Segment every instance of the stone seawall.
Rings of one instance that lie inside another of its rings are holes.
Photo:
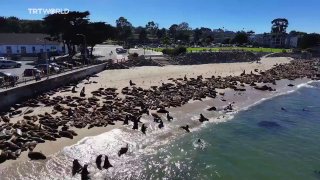
[[[43,78],[41,81],[33,82],[28,83],[23,85],[20,85],[11,89],[5,90],[0,92],[0,112],[7,110],[13,105],[29,98],[31,98],[39,94],[65,85],[83,79],[87,76],[95,74],[105,70],[106,64],[105,63],[97,65],[76,70],[53,76],[48,79]]]

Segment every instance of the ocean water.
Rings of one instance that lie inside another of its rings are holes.
[[[240,112],[231,120],[223,123],[211,124],[201,130],[178,139],[162,149],[155,155],[148,157],[145,160],[147,169],[141,174],[148,179],[257,179],[277,179],[281,180],[288,179],[292,180],[299,179],[303,180],[320,179],[320,90],[319,83],[312,83],[292,93],[283,96],[279,96],[261,103],[246,110]],[[275,122],[280,126],[270,127],[259,126],[260,121],[270,121]],[[203,143],[197,143],[198,138],[202,139]],[[285,107],[285,111],[280,108]]]
[[[190,103],[181,108],[171,109],[170,113],[175,119],[171,122],[165,122],[165,127],[160,130],[150,117],[146,116],[141,119],[148,125],[147,135],[143,135],[140,131],[133,131],[130,126],[115,129],[97,136],[89,137],[83,139],[74,145],[66,147],[59,152],[49,157],[44,161],[27,161],[14,166],[1,172],[1,179],[80,179],[80,175],[71,176],[71,168],[73,159],[79,159],[81,164],[88,164],[91,179],[224,179],[303,179],[320,179],[320,82],[315,82],[297,86],[292,89],[284,86],[271,94],[262,93],[255,91],[249,94],[258,93],[249,97],[231,93],[223,98],[234,98],[243,103],[236,103],[243,110],[233,113],[209,112],[204,110],[217,102],[210,100]],[[95,159],[100,154],[108,155],[113,168],[101,171],[96,168]],[[126,144],[130,145],[128,153],[119,158],[117,154],[118,150]],[[203,113],[211,121],[202,124],[198,122],[199,113]],[[188,124],[192,127],[190,133],[186,133],[178,127]],[[260,126],[263,121],[272,122],[270,126]],[[261,98],[266,99],[246,109],[253,102],[258,102]],[[226,106],[228,102],[221,102],[220,106]],[[267,99],[270,95],[278,97]],[[197,143],[200,138],[202,143]],[[288,84],[285,80],[282,84]]]

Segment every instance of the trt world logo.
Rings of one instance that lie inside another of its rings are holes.
[[[42,14],[46,15],[55,14],[67,14],[71,11],[67,8],[29,8],[27,9],[30,15],[31,14]]]

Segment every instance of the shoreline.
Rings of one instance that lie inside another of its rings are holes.
[[[53,155],[61,151],[65,147],[72,145],[78,142],[84,138],[90,136],[90,137],[98,135],[123,126],[118,125],[112,126],[107,126],[107,128],[93,128],[89,130],[85,128],[76,131],[78,134],[78,136],[75,136],[73,140],[70,140],[65,138],[61,138],[56,141],[49,141],[44,144],[39,144],[35,150],[43,151],[45,155]],[[165,78],[169,77],[169,76],[174,78],[180,77],[184,74],[185,70],[188,71],[190,70],[188,68],[183,71],[172,75],[167,76],[163,74],[161,77],[157,76],[157,71],[155,76],[151,76],[151,79],[155,77],[163,79],[159,81],[155,80],[154,83],[150,81],[150,85],[155,84],[159,85],[161,82],[165,82]],[[23,155],[17,160],[13,161],[11,160],[6,162],[1,165],[1,169],[8,167],[17,163],[19,163],[28,160],[24,151],[24,157]],[[229,75],[233,75],[236,73],[240,73],[243,71],[242,67],[248,66],[248,63],[239,63],[243,66],[237,67],[239,71],[234,71],[233,74],[228,74],[228,72],[224,72],[225,74],[221,73],[225,76]],[[138,72],[138,79],[134,79],[136,83],[143,83],[142,88],[144,85],[145,77]],[[124,87],[124,83],[114,84],[114,81],[111,81],[113,85],[116,85]],[[266,70],[273,67],[274,63],[268,66],[268,68],[261,68],[262,70]],[[149,72],[144,75],[150,78],[147,74],[152,72],[153,66]],[[120,80],[128,82],[127,80],[132,78],[125,78]],[[138,68],[133,68],[134,70],[139,69],[143,70],[144,67]],[[226,90],[219,89],[218,92],[225,92]],[[284,62],[285,64],[291,61],[287,58],[283,58],[289,61]],[[209,69],[205,74],[212,73]],[[63,93],[63,95],[70,95],[70,93],[66,92],[68,93]],[[195,76],[201,74],[192,73]],[[215,73],[209,75],[217,75],[215,71]],[[93,90],[90,88],[88,88],[88,91]],[[212,67],[217,64],[211,64]],[[174,69],[177,67],[168,67]],[[196,71],[202,71],[200,68]],[[103,78],[102,76],[102,82],[105,82]],[[190,68],[194,68],[193,64]],[[212,100],[220,100],[216,98]],[[127,70],[132,72],[132,69]],[[212,104],[217,105],[217,102]],[[104,73],[109,73],[105,71]],[[252,68],[257,66],[253,66]],[[122,73],[117,72],[120,74]],[[202,75],[207,76],[203,74],[202,74]],[[98,77],[100,73],[99,72]],[[141,84],[138,85],[141,86]],[[222,64],[225,65],[227,64]],[[199,65],[202,66],[204,65]]]
[[[226,113],[227,112],[218,111],[211,117],[209,117],[209,122],[201,123],[198,122],[197,118],[191,118],[189,122],[194,123],[191,128],[191,133],[196,132],[202,129],[208,125],[213,124],[222,123],[231,120],[235,117],[237,113],[247,110],[256,105],[268,100],[294,92],[300,89],[301,85],[311,83],[307,78],[292,82],[297,86],[289,91],[288,92],[284,85],[290,80],[280,80],[284,83],[278,86],[278,88],[284,87],[283,91],[270,95],[272,94],[261,93],[265,95],[263,97],[259,96],[259,95],[255,97],[257,101],[248,101],[238,104],[234,110],[234,111]],[[56,156],[60,156],[65,153],[64,149],[68,151],[75,148],[76,149],[84,143],[89,139],[91,140],[100,137],[105,138],[110,136],[111,131],[118,130],[123,131],[129,134],[133,133],[134,136],[136,136],[138,132],[129,129],[119,124],[114,125],[116,126],[109,126],[108,130],[103,132],[103,130],[99,131],[94,131],[93,132],[94,128],[90,129],[91,133],[86,129],[80,129],[87,132],[87,134],[82,134],[78,136],[72,140],[66,139],[62,139],[68,142],[65,144],[59,144],[59,141],[54,141],[47,144],[39,144],[38,150],[45,148],[50,148],[48,144],[56,144],[60,147],[55,147],[54,153],[51,154],[46,157],[50,159]],[[197,110],[205,108],[210,104],[216,100],[220,100],[218,98],[214,99],[209,98],[202,101],[195,101],[187,104],[181,107],[173,108],[169,108],[168,110],[173,113],[178,112],[187,112],[197,106],[197,107],[202,106]],[[18,168],[22,164],[27,162],[30,163],[36,163],[36,161],[24,161],[20,160],[4,167],[2,166],[0,170],[3,171],[13,171],[8,169],[10,169],[17,166]],[[161,143],[154,146],[160,149],[170,142],[182,137],[188,134],[182,133],[177,133],[174,137],[164,141]],[[134,149],[139,149],[139,145],[134,142],[130,142],[130,147]],[[234,95],[231,90],[226,90],[225,96],[229,97]],[[247,90],[243,95],[238,97],[246,97],[253,90]],[[151,152],[149,147],[149,151],[143,153],[150,155],[157,152]],[[86,163],[93,164],[92,161],[79,161],[82,163]],[[220,105],[218,108],[224,107],[223,104],[225,103],[220,101]],[[151,134],[151,137],[155,135],[160,132],[156,132],[156,134]],[[163,136],[167,137],[169,135],[162,135],[156,138]],[[238,108],[238,106],[242,106],[246,106],[242,108]],[[179,119],[177,123],[181,123],[181,119]],[[170,123],[165,122],[165,126]],[[170,136],[174,135],[169,132]],[[231,102],[235,99],[230,99]],[[217,102],[213,103],[217,105]],[[176,121],[170,122],[175,123]],[[69,173],[69,170],[66,171]]]

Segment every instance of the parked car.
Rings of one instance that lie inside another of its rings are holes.
[[[50,65],[44,64],[40,64],[33,67],[40,70],[42,70],[45,74],[49,73],[47,72],[48,68],[50,73],[51,72],[56,73],[60,71],[61,70],[57,67],[52,66]]]
[[[35,76],[37,73],[40,73],[41,75],[42,71],[36,68],[32,68],[30,69],[25,69],[24,73],[23,73],[25,77]]]
[[[119,54],[127,53],[127,50],[126,50],[122,48],[116,48],[116,53]]]
[[[0,77],[2,77],[4,81],[5,82],[9,82],[13,80],[16,82],[17,80],[18,82],[19,76],[16,75],[12,73],[6,72],[0,72]]]
[[[13,60],[7,60],[2,57],[1,56],[0,63],[0,68],[11,68],[9,67],[20,68],[22,66],[21,62],[11,61]]]
[[[65,67],[54,62],[50,63],[51,66],[56,67],[60,69],[60,71],[62,71],[66,68]]]
[[[57,64],[67,69],[72,69],[73,67],[73,65],[64,61],[62,62],[57,62]]]

